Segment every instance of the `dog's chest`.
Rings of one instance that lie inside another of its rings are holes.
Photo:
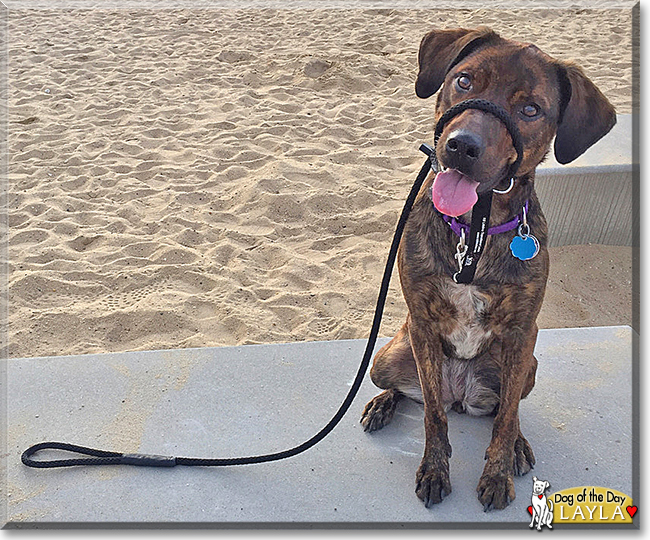
[[[462,359],[470,359],[475,357],[483,348],[492,335],[491,330],[484,324],[484,316],[489,306],[489,297],[479,291],[474,285],[457,284],[450,281],[445,287],[443,293],[448,301],[454,306],[455,310],[454,324],[450,332],[443,336],[452,350],[452,356]]]

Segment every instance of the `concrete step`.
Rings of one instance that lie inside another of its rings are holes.
[[[528,528],[533,474],[550,482],[553,491],[590,484],[618,490],[637,499],[638,482],[633,469],[632,412],[632,330],[628,327],[540,330],[536,351],[539,362],[536,388],[521,405],[521,429],[534,449],[537,460],[534,472],[515,479],[517,498],[506,510],[484,513],[475,492],[484,463],[483,456],[491,435],[492,419],[449,413],[449,430],[453,453],[450,463],[453,492],[439,505],[427,510],[414,494],[415,474],[422,456],[424,441],[422,405],[409,401],[401,402],[392,423],[374,434],[365,434],[358,420],[364,404],[378,392],[367,376],[352,407],[335,431],[308,452],[280,462],[236,467],[151,469],[122,466],[36,470],[21,465],[20,455],[30,444],[51,439],[112,450],[182,456],[229,457],[281,451],[307,440],[330,420],[350,387],[365,348],[365,340],[317,342],[6,360],[7,416],[7,527],[21,527],[70,524],[121,524],[231,526],[283,524],[287,526],[332,525],[438,527],[451,525]]]
[[[632,245],[634,227],[638,227],[638,205],[634,203],[635,188],[638,200],[638,182],[639,178],[638,149],[634,150],[638,142],[638,121],[630,114],[617,116],[617,123],[611,131],[572,163],[565,165],[558,164],[551,152],[545,162],[536,171],[536,189],[549,225],[549,244],[553,246],[593,243],[615,245]]]

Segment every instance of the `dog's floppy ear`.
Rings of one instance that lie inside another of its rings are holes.
[[[415,87],[417,96],[421,98],[426,98],[432,95],[440,88],[449,70],[458,62],[483,43],[498,39],[498,35],[488,28],[481,27],[474,30],[465,29],[439,30],[434,30],[426,34],[421,42],[418,55],[419,72],[417,78]]]
[[[562,62],[558,69],[563,106],[564,110],[561,116],[554,145],[554,151],[557,161],[562,164],[570,163],[611,130],[616,122],[616,115],[614,107],[578,66],[570,63]]]
[[[545,490],[547,489],[551,489],[549,488],[551,487],[549,482],[547,481],[545,481]]]

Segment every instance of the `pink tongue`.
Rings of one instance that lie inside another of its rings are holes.
[[[456,217],[460,216],[471,210],[478,199],[476,191],[479,184],[456,170],[449,169],[443,172],[438,172],[433,183],[432,196],[432,200],[435,206],[441,213]]]

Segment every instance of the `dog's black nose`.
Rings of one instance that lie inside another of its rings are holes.
[[[449,155],[460,164],[466,163],[470,163],[478,159],[481,155],[483,151],[483,145],[480,139],[475,135],[471,133],[463,131],[456,131],[450,135],[446,143],[446,149]]]

